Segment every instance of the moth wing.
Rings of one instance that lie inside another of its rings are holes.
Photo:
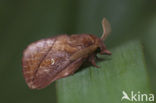
[[[58,74],[58,76],[57,76],[52,80],[54,81],[60,78],[61,78],[74,74],[74,72],[78,70],[81,65],[82,65],[85,60],[85,58],[82,58],[82,57],[72,62],[71,64]]]
[[[32,82],[34,78],[34,75],[38,67],[43,59],[46,55],[46,53],[48,53],[55,41],[55,38],[49,38],[47,39],[43,39],[30,44],[24,51],[23,54],[22,61],[23,71],[22,69],[24,77],[24,78],[27,84],[31,89],[32,87],[33,82]]]
[[[64,51],[56,51],[53,49],[51,49],[42,62],[38,68],[35,74],[32,86],[32,88],[35,88],[33,89],[38,88],[36,89],[44,88],[54,81],[53,79],[57,76],[59,76],[58,74],[66,68],[71,62],[68,58],[71,56],[66,52]]]
[[[81,64],[83,63],[82,59],[77,59],[72,61],[70,60],[70,56],[75,53],[78,49],[69,45],[67,42],[69,41],[69,36],[65,35],[61,35],[63,36],[58,36],[53,44],[49,48],[46,52],[46,53],[44,52],[45,55],[43,55],[42,59],[35,59],[37,63],[33,64],[33,62],[30,63],[32,64],[25,64],[25,66],[28,66],[23,70],[24,72],[24,76],[27,78],[29,78],[28,80],[26,79],[26,81],[29,87],[33,89],[39,89],[43,88],[47,86],[52,82],[58,79],[66,76],[71,74],[78,69]],[[29,52],[28,53],[29,49],[26,49],[25,53],[23,54],[27,55],[38,54],[38,53],[41,54],[40,51],[36,53],[35,54],[33,50],[32,52],[31,50],[32,54]],[[26,73],[25,71],[29,71],[30,73],[30,69],[31,71],[31,76],[26,76],[25,73]],[[29,61],[34,58],[32,57],[30,58],[28,56],[27,59],[31,59],[27,61]],[[24,64],[26,60],[26,59],[25,57],[23,60]],[[34,44],[33,46],[35,46]],[[29,68],[33,68],[31,69]],[[31,48],[31,45],[30,46]],[[38,62],[39,61],[41,62]]]
[[[29,88],[35,89],[39,89],[43,88],[47,86],[54,81],[60,78],[62,78],[72,74],[78,69],[86,58],[86,54],[84,57],[83,54],[85,53],[79,53],[78,51],[82,50],[84,48],[80,48],[80,46],[73,46],[69,44],[70,38],[70,37],[66,35],[62,35],[55,38],[48,39],[44,40],[41,40],[37,42],[33,43],[24,51],[23,58],[22,63],[23,61],[23,71],[24,77]],[[72,60],[69,58],[76,53],[80,54],[81,55],[77,58]]]

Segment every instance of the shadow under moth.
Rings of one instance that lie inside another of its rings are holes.
[[[23,72],[24,78],[29,88],[34,89],[39,89],[44,88],[56,80],[73,74],[74,72],[78,70],[80,66],[84,63],[84,61],[88,60],[94,65],[92,66],[98,67],[95,62],[95,58],[97,53],[109,55],[111,55],[111,52],[106,49],[106,47],[103,42],[111,32],[111,28],[110,24],[105,17],[102,21],[103,33],[100,39],[99,37],[98,37],[92,34],[75,34],[68,36],[70,35],[65,34],[48,38],[39,40],[30,44],[24,51],[22,60]],[[100,51],[96,51],[99,47]]]

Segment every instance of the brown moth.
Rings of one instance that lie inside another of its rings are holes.
[[[65,34],[45,39],[42,39],[38,41],[32,43],[24,50],[23,55],[22,61],[23,69],[23,74],[26,82],[29,88],[34,89],[39,89],[44,88],[56,80],[70,75],[77,71],[81,65],[82,65],[85,60],[89,60],[95,67],[98,67],[95,62],[95,57],[98,52],[96,51],[99,47],[100,49],[100,54],[105,54],[109,55],[112,53],[106,49],[106,47],[103,42],[111,31],[111,27],[109,22],[104,18],[102,21],[103,33],[101,37],[101,38],[91,34],[74,34],[70,36]]]

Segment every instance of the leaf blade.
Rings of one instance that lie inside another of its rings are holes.
[[[147,72],[146,73],[146,68],[144,60],[144,57],[141,44],[139,41],[132,41],[113,49],[112,50],[113,55],[110,57],[106,57],[105,61],[100,62],[96,63],[100,66],[100,70],[93,67],[89,67],[82,70],[75,74],[75,75],[64,78],[56,82],[57,90],[58,103],[88,103],[93,103],[98,102],[96,103],[101,103],[105,102],[105,103],[109,102],[114,103],[121,103],[122,92],[123,90],[130,94],[131,90],[137,93],[139,91],[142,93],[150,93],[150,89]]]

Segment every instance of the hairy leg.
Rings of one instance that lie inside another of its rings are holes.
[[[94,67],[99,68],[99,66],[97,66],[95,61],[95,57],[97,57],[95,53],[93,54],[89,57],[89,61],[91,62]]]

